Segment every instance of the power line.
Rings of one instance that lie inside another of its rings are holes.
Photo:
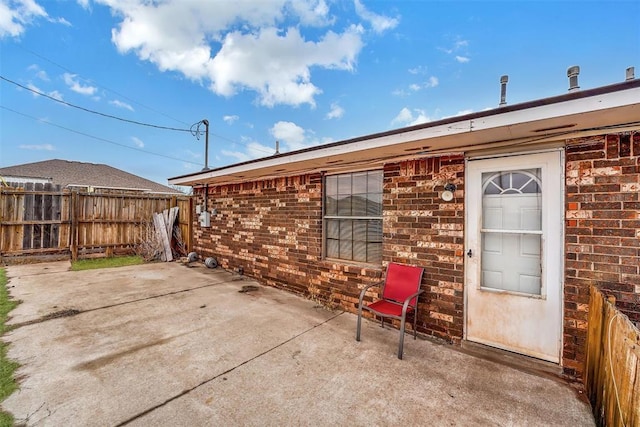
[[[103,142],[148,154],[169,159],[201,166],[201,164],[195,162],[174,157],[134,147],[96,136],[72,129],[66,127],[49,121],[40,119],[35,117],[12,109],[0,104],[0,108],[34,120],[38,122],[47,124],[67,131]]]
[[[31,92],[67,106],[87,112],[109,118],[129,123],[160,129],[184,132],[191,132],[191,130],[157,125],[131,120],[100,112],[76,105],[56,98],[36,90],[23,85],[0,75],[0,79],[15,85]]]
[[[183,121],[170,116],[164,113],[130,98],[129,97],[101,84],[90,79],[82,79],[88,82],[96,84],[102,87],[108,91],[113,93],[133,103],[143,107],[155,113],[180,123],[187,125],[189,125],[189,123]],[[16,45],[21,49],[45,61],[70,73],[78,75],[78,73],[48,58],[40,54],[21,45]]]
[[[190,129],[184,129],[164,126],[147,123],[126,119],[112,115],[96,111],[67,102],[26,86],[0,75],[0,79],[41,96],[64,105],[90,113],[109,118],[129,123],[163,130],[167,130],[183,132],[188,132],[194,134],[193,128],[200,122],[195,123]],[[246,144],[239,142],[215,133],[209,132],[209,134],[223,140],[249,148]],[[271,152],[254,146],[254,150],[260,151],[268,154],[272,154]]]

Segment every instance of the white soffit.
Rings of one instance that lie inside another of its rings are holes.
[[[385,133],[298,151],[283,155],[266,158],[186,176],[171,178],[168,183],[176,185],[193,185],[209,183],[229,183],[276,176],[283,176],[313,171],[339,168],[340,163],[345,165],[360,162],[383,163],[386,158],[417,157],[447,151],[467,151],[517,141],[524,143],[547,142],[552,137],[566,139],[577,135],[582,131],[600,127],[638,122],[640,115],[640,86],[628,89],[558,102],[519,109],[497,108],[486,115],[479,113],[463,116],[458,120],[430,126],[408,128],[404,131]]]

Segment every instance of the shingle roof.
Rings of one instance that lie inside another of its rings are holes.
[[[158,193],[179,193],[179,191],[127,172],[104,164],[98,164],[55,159],[0,168],[0,176],[4,177],[41,178],[51,179],[53,184],[61,185],[62,187],[73,186],[96,187],[133,190]]]

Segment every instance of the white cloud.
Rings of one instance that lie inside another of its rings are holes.
[[[419,91],[423,89],[426,89],[435,87],[439,85],[439,80],[436,76],[431,76],[427,81],[421,84],[413,84],[409,85],[409,89],[412,91]],[[400,95],[404,95],[407,93],[403,92],[399,92],[396,94]]]
[[[391,125],[411,126],[432,121],[428,116],[424,110],[418,109],[410,110],[405,106],[393,120],[392,119]]]
[[[330,111],[325,115],[326,119],[338,119],[344,116],[345,110],[337,103],[333,103],[332,102]]]
[[[462,63],[466,63],[470,61],[470,58],[464,56],[456,55],[455,58],[457,62]]]
[[[46,71],[40,69],[38,65],[34,64],[33,64],[28,67],[27,66],[27,70],[34,72],[36,77],[38,77],[40,80],[48,82],[50,79],[46,72]]]
[[[325,137],[320,139],[316,137],[313,131],[305,129],[292,122],[280,121],[275,123],[270,130],[271,135],[278,141],[280,142],[280,152],[284,152],[297,150],[326,143],[333,142],[332,138]]]
[[[223,116],[223,121],[230,125],[231,125],[239,119],[239,116],[235,115],[227,115]]]
[[[254,141],[252,141],[246,144],[246,152],[239,151],[225,150],[220,150],[223,155],[237,159],[238,162],[242,162],[275,154],[275,147],[269,147]]]
[[[72,27],[72,24],[64,18],[63,17],[60,17],[56,18],[48,18],[49,22],[62,24],[63,25],[70,27]]]
[[[109,105],[110,104],[119,108],[128,109],[126,110],[134,111],[134,108],[129,104],[122,101],[116,100],[109,101]]]
[[[212,80],[211,87],[214,92],[226,96],[232,96],[239,88],[249,88],[259,93],[259,102],[263,105],[271,107],[278,104],[300,105],[305,103],[315,106],[314,97],[322,91],[311,82],[310,66],[342,70],[353,70],[356,56],[362,46],[359,28],[352,27],[342,34],[337,34],[329,31],[318,42],[306,41],[297,28],[289,28],[283,35],[275,28],[262,29],[258,34],[244,34],[237,32],[227,34],[217,55],[207,65]]]
[[[31,83],[26,84],[26,88],[27,87],[33,91],[39,92],[40,93],[31,92],[34,97],[42,96],[39,94],[45,94],[53,98],[61,101],[63,100],[63,96],[60,92],[56,90],[48,92],[46,92],[38,87]]]
[[[73,91],[80,94],[85,95],[92,96],[97,92],[97,88],[93,86],[87,85],[82,85],[78,80],[77,75],[68,73],[64,73],[63,78],[66,85]]]
[[[294,150],[306,147],[305,140],[305,130],[301,127],[292,122],[279,121],[272,126],[270,132],[274,137],[277,140],[283,145],[290,150]]]
[[[39,151],[55,151],[55,147],[54,146],[50,144],[30,145],[26,145],[22,144],[24,145],[19,145],[18,148],[26,150]]]
[[[7,36],[14,37],[18,37],[25,31],[26,27],[32,23],[35,19],[48,17],[47,13],[44,8],[36,3],[35,0],[16,0],[12,1],[2,0],[0,3],[0,39]]]
[[[368,10],[365,7],[359,0],[354,0],[355,9],[358,16],[364,20],[370,23],[375,33],[382,33],[387,30],[395,28],[399,22],[399,18],[391,18],[381,15],[379,15]]]
[[[422,74],[426,74],[427,70],[427,67],[425,66],[419,66],[412,68],[408,69],[408,72],[411,74],[415,75]]]
[[[140,148],[144,148],[145,145],[143,141],[138,138],[134,136],[132,136],[131,139],[135,145],[136,147]]]
[[[47,95],[48,95],[53,98],[61,101],[63,100],[63,96],[59,91],[55,90],[47,93]]]
[[[112,41],[121,53],[135,53],[140,59],[151,62],[163,71],[176,71],[197,82],[203,83],[218,95],[231,96],[243,90],[256,91],[259,104],[267,106],[285,104],[297,106],[302,104],[315,105],[315,97],[323,91],[312,82],[311,69],[318,68],[352,71],[355,67],[356,59],[363,46],[363,29],[358,23],[333,30],[318,30],[319,26],[326,26],[335,23],[326,0],[280,0],[235,2],[231,8],[228,2],[190,2],[187,8],[182,0],[165,0],[161,2],[142,0],[94,0],[110,7],[113,14],[121,20],[112,31]],[[315,28],[308,35],[302,30],[309,25]]]

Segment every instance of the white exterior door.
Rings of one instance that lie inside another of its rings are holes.
[[[468,161],[465,184],[467,197],[466,212],[467,249],[465,282],[467,299],[466,308],[466,336],[468,340],[558,363],[560,359],[562,328],[562,262],[563,250],[561,153],[557,151],[544,153]]]

